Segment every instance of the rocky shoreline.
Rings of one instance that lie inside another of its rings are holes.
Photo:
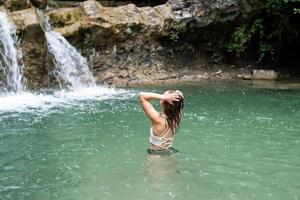
[[[238,75],[241,75],[240,70],[233,72],[222,72],[222,74],[215,75],[213,74],[217,73],[212,71],[210,73],[206,72],[199,72],[194,71],[194,74],[185,75],[177,76],[171,75],[163,77],[163,76],[154,78],[154,76],[146,80],[133,81],[129,80],[117,81],[112,84],[109,82],[100,82],[98,83],[109,87],[124,88],[157,87],[168,87],[172,88],[180,86],[180,87],[185,86],[209,86],[213,85],[218,86],[228,86],[232,85],[237,86],[248,86],[257,88],[270,89],[290,90],[291,89],[300,89],[300,78],[285,78],[273,80],[269,79],[246,79],[238,78]],[[208,74],[213,75],[213,77],[208,76]]]
[[[227,68],[219,68],[215,70],[200,70],[198,69],[194,70],[188,69],[163,71],[165,70],[155,71],[155,70],[151,72],[147,71],[138,71],[133,75],[128,73],[126,70],[114,72],[110,72],[108,71],[100,76],[97,76],[97,84],[112,85],[118,87],[124,87],[147,86],[156,86],[164,84],[171,84],[198,83],[216,81],[262,81],[264,82],[285,81],[289,80],[297,82],[299,80],[290,78],[289,74],[279,74],[273,70],[263,70],[244,68],[237,68],[228,70],[228,66]]]

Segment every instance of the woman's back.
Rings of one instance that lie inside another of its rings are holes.
[[[182,116],[183,108],[183,94],[179,91],[167,91],[162,95],[154,93],[150,93],[142,92],[140,94],[140,101],[145,113],[152,123],[152,127],[150,129],[150,137],[149,139],[151,144],[149,148],[151,151],[151,149],[168,151],[172,145],[174,136],[176,131],[179,127],[180,121]],[[158,113],[154,108],[150,102],[150,101],[154,99],[160,100],[160,104],[163,109],[163,113]]]

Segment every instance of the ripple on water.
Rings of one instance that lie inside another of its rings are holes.
[[[0,184],[3,188],[7,186],[21,186],[21,188],[0,193],[5,195],[6,199],[57,199],[62,200],[101,199],[150,199],[154,196],[161,199],[273,199],[299,199],[300,190],[299,179],[299,117],[299,92],[295,91],[285,92],[284,99],[276,100],[278,96],[277,91],[246,88],[224,88],[213,90],[203,87],[190,87],[182,89],[186,97],[185,113],[181,128],[173,144],[180,152],[169,157],[152,157],[147,154],[149,131],[149,123],[134,96],[136,91],[116,94],[105,100],[97,97],[85,98],[73,95],[69,98],[61,94],[45,94],[68,102],[39,113],[40,107],[19,111],[1,112],[0,153]]]

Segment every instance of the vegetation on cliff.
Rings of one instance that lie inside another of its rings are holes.
[[[265,0],[264,5],[265,9],[252,20],[242,23],[234,29],[230,40],[227,44],[226,47],[228,51],[233,53],[238,57],[245,57],[254,52],[254,57],[257,63],[274,63],[278,64],[282,62],[295,62],[296,52],[300,44],[300,28],[299,24],[300,16],[300,10],[299,8],[300,0]]]

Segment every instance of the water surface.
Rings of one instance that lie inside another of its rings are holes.
[[[274,87],[261,88],[255,85],[235,85],[222,83],[196,86],[178,86],[185,93],[185,113],[180,132],[175,139],[174,146],[181,152],[168,157],[151,157],[145,152],[148,145],[149,124],[138,103],[137,93],[142,90],[163,92],[166,88],[154,88],[133,89],[106,96],[106,98],[64,98],[55,96],[37,105],[16,106],[12,109],[3,109],[6,101],[2,99],[0,109],[0,199],[11,200],[26,199],[60,200],[133,199],[221,199],[286,199],[300,199],[300,90]]]

